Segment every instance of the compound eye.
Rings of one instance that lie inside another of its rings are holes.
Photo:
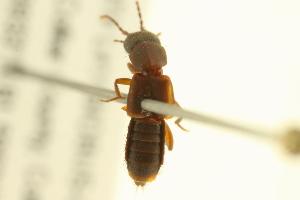
[[[127,53],[129,54],[138,43],[145,41],[150,41],[155,43],[159,45],[161,45],[160,41],[157,35],[154,34],[150,32],[146,31],[140,31],[138,32],[132,33],[128,34],[128,35],[124,42],[124,47]]]

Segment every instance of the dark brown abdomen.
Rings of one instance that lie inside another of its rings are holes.
[[[159,171],[160,167],[163,163],[164,150],[165,138],[165,123],[163,119],[161,119],[150,117],[145,118],[132,118],[129,125],[126,145],[125,158],[127,162],[127,166],[129,174],[135,181],[136,185],[143,186],[147,182],[153,181],[156,177]]]

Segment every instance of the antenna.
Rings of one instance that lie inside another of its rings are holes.
[[[138,1],[136,1],[137,8],[140,21],[140,23],[141,31],[145,30],[143,26],[143,22],[141,14],[140,7]]]
[[[115,20],[111,17],[108,15],[104,15],[99,18],[101,19],[108,19],[113,22],[124,35],[128,35],[129,33],[121,28],[120,25],[115,21],[117,20]]]

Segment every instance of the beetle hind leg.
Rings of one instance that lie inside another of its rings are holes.
[[[173,148],[174,141],[172,133],[167,123],[165,123],[165,142],[167,146],[169,151],[171,151]]]
[[[180,125],[180,123],[182,120],[182,118],[178,118],[177,121],[176,119],[174,123],[181,129],[186,132],[189,132],[189,130],[184,128],[184,127]],[[177,101],[176,100],[175,105],[178,106],[180,109],[181,107]]]
[[[182,120],[182,118],[177,118],[179,119],[176,119],[174,123],[181,129],[186,132],[189,132],[189,130],[183,127],[180,123]]]

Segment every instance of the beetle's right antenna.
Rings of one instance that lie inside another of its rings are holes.
[[[99,18],[101,19],[106,19],[106,18],[112,21],[124,35],[128,35],[129,33],[121,28],[119,24],[111,17],[108,15],[104,15]]]
[[[145,30],[143,26],[143,21],[142,20],[141,13],[138,1],[136,1],[137,8],[140,21],[140,23],[141,31]]]

